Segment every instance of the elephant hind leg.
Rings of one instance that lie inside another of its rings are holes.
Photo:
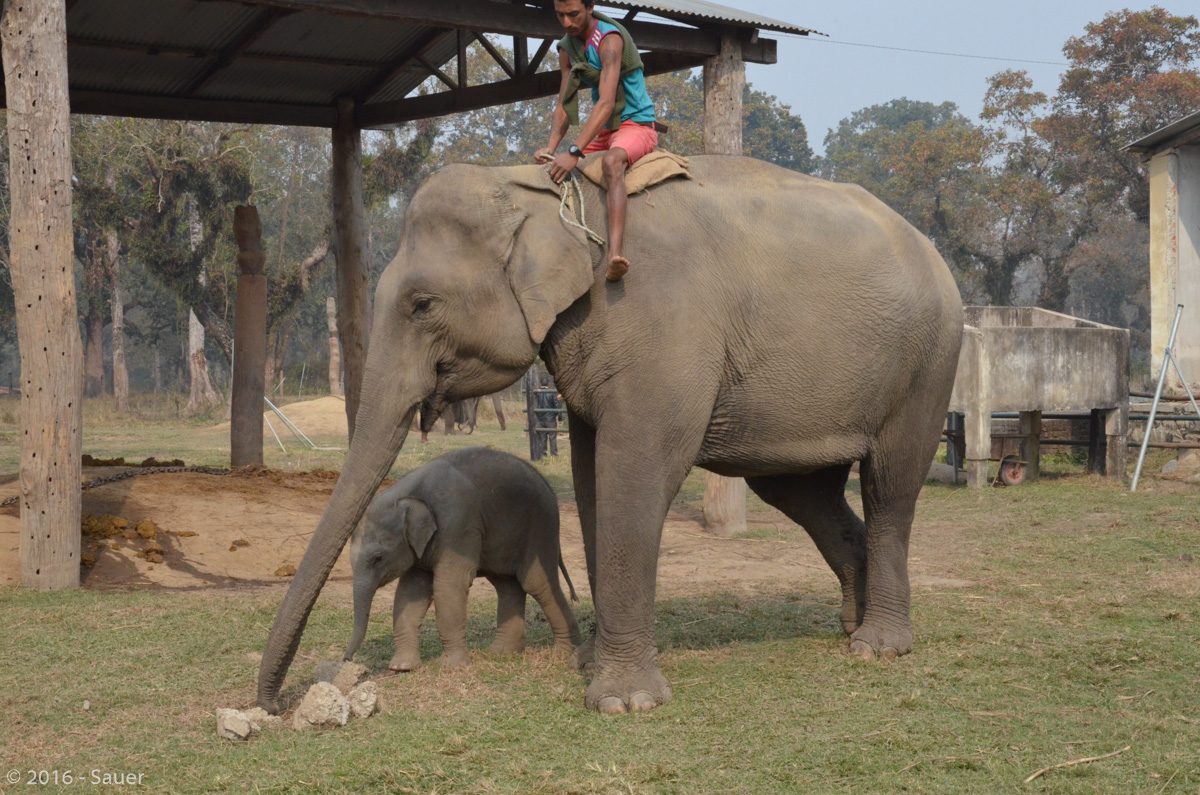
[[[557,570],[553,568],[546,572],[540,561],[525,578],[523,584],[528,593],[538,602],[551,626],[555,640],[555,647],[571,653],[581,645],[581,637],[574,613],[559,583]],[[555,560],[557,563],[557,550],[555,550]]]
[[[526,593],[514,576],[488,576],[487,578],[496,589],[498,601],[497,608],[497,631],[495,639],[490,649],[493,654],[520,654],[525,648],[526,634],[525,611]]]
[[[867,546],[867,602],[862,624],[851,636],[851,652],[866,658],[899,656],[912,651],[913,639],[910,617],[910,586],[908,574],[908,554],[910,534],[917,501],[938,444],[945,416],[944,407],[913,401],[896,412],[888,421],[861,467],[862,489]]]
[[[751,478],[747,480],[748,486],[766,502],[780,510],[809,533],[823,557],[839,579],[842,591],[841,622],[847,636],[856,631],[862,622],[866,606],[867,570],[866,532],[864,523],[854,512],[846,501],[845,488],[851,465],[841,465],[805,474]]]

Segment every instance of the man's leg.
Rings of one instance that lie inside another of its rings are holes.
[[[629,270],[629,262],[623,257],[623,235],[628,201],[626,192],[625,173],[629,165],[629,156],[625,149],[616,147],[608,150],[603,159],[603,167],[607,189],[609,261],[606,276],[609,281],[619,281]]]

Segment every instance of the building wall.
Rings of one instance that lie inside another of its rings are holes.
[[[1190,384],[1200,387],[1200,145],[1191,145],[1155,154],[1150,163],[1151,197],[1151,252],[1152,366],[1153,374],[1157,379],[1177,306],[1181,302],[1185,307],[1176,344],[1177,359]],[[1173,372],[1169,374],[1168,385],[1178,388],[1179,384]]]

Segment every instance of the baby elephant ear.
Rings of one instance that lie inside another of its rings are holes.
[[[516,230],[507,265],[507,271],[510,284],[522,310],[532,342],[540,346],[559,314],[590,289],[594,281],[590,247],[583,231],[566,225],[560,218],[559,207],[560,201],[555,187],[546,175],[542,176],[551,189],[547,190],[533,174],[527,179],[513,179],[508,187],[513,201],[525,218]]]
[[[419,560],[423,557],[437,530],[436,520],[429,508],[422,501],[412,498],[406,498],[401,501],[405,519],[405,534],[408,542]]]

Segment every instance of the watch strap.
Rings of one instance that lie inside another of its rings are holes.
[[[568,153],[578,158],[583,158],[584,154],[577,145],[573,144],[568,148]]]

